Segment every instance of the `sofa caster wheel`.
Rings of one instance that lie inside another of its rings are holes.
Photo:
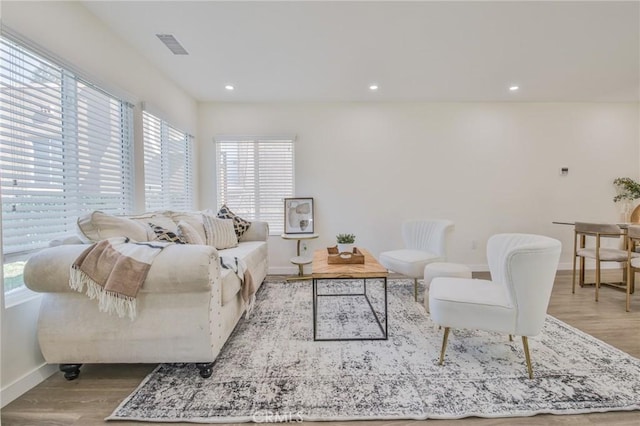
[[[66,379],[70,381],[75,379],[79,376],[80,372],[80,368],[83,364],[60,364],[59,369],[60,371],[64,373],[65,380]]]
[[[200,376],[203,378],[209,378],[212,374],[212,369],[214,362],[209,362],[211,363],[196,363],[196,367],[198,368]]]

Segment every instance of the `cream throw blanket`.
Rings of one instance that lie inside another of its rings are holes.
[[[154,258],[168,245],[174,243],[157,241],[147,242],[131,242],[127,237],[115,237],[95,243],[85,250],[72,264],[70,272],[70,288],[82,292],[86,284],[87,289],[86,293],[90,299],[98,299],[99,310],[103,312],[115,313],[120,317],[127,315],[132,321],[136,316],[136,297],[139,290],[145,280]]]

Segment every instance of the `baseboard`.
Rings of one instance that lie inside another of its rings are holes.
[[[289,266],[285,267],[269,267],[268,270],[268,274],[271,275],[294,275],[298,274],[298,267],[296,266],[287,267]],[[308,273],[310,272],[310,268],[312,267],[308,266],[308,272],[306,270],[304,271]]]
[[[288,267],[284,267],[269,267],[268,274],[273,275],[295,275],[299,272],[296,266]],[[487,264],[469,264],[468,266],[472,272],[488,272],[489,268]],[[602,262],[602,269],[621,269],[621,264],[616,262]],[[561,271],[572,271],[573,267],[572,262],[559,263],[557,270]],[[595,269],[595,267],[587,265],[587,270]],[[305,273],[309,273],[310,270],[305,269]],[[310,266],[306,267],[310,269]]]
[[[601,269],[622,269],[622,264],[617,262],[601,262]],[[567,262],[565,263],[559,263],[558,270],[571,271],[573,270],[573,262]],[[595,264],[590,264],[593,262],[588,262],[586,266],[586,270],[595,270]]]
[[[57,365],[53,364],[43,364],[31,371],[0,390],[0,408],[4,407],[11,402],[46,379],[57,371]]]

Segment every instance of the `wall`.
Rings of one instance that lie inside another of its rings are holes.
[[[401,247],[400,221],[415,218],[449,218],[456,223],[450,251],[450,260],[471,264],[476,269],[486,268],[484,247],[489,236],[501,232],[533,232],[557,237],[563,244],[561,267],[570,269],[573,231],[570,226],[554,225],[551,221],[618,221],[621,215],[612,200],[615,193],[612,180],[619,176],[639,177],[639,135],[638,104],[562,103],[388,103],[316,104],[246,104],[206,103],[199,107],[201,165],[200,180],[212,184],[200,193],[202,206],[215,206],[215,168],[213,135],[218,134],[297,133],[295,181],[296,196],[314,196],[316,230],[321,236],[310,244],[313,249],[335,244],[334,237],[339,232],[356,233],[358,243],[377,254],[385,250]],[[294,244],[275,236],[270,239],[270,272],[294,271],[288,261],[295,251]],[[560,167],[569,167],[569,176],[560,177]]]
[[[197,128],[197,105],[195,101],[153,67],[136,52],[113,34],[78,2],[18,2],[2,1],[2,25],[51,52],[80,71],[92,81],[135,104],[136,146],[136,204],[138,212],[144,209],[143,181],[140,102],[144,101],[157,114],[195,135]],[[2,309],[1,395],[3,406],[54,371],[51,366],[45,366],[36,339],[36,324],[40,298],[5,309],[3,298]]]

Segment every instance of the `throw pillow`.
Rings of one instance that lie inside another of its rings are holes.
[[[234,230],[238,239],[250,228],[251,222],[248,221],[240,217],[235,214],[225,205],[223,205],[218,212],[216,216],[222,219],[233,219]]]
[[[203,242],[206,240],[206,236],[203,223],[202,212],[196,211],[192,212],[171,212],[170,216],[176,225],[180,222],[184,222],[191,226],[198,234]]]
[[[157,240],[166,241],[175,243],[180,244],[184,244],[187,242],[173,232],[166,229],[151,222],[148,222],[149,226],[151,227],[155,234]]]
[[[185,241],[190,244],[194,244],[203,245],[206,243],[205,242],[195,228],[185,221],[182,220],[178,222],[177,229],[177,235]]]
[[[114,237],[119,237],[124,236],[136,241],[149,241],[146,225],[140,224],[126,217],[112,215],[99,211],[94,212],[81,216],[77,220],[77,225],[78,237],[85,243],[91,243]]]
[[[230,219],[220,219],[209,215],[203,214],[203,219],[206,236],[206,244],[214,247],[217,249],[223,249],[235,247],[238,245],[238,240],[234,228],[234,222]]]

